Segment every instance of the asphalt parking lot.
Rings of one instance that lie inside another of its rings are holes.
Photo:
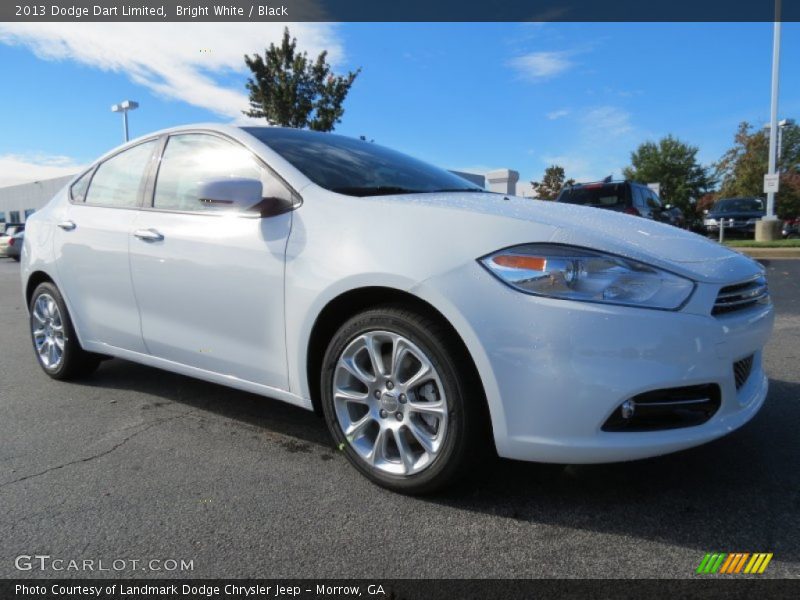
[[[498,577],[690,577],[706,552],[773,552],[775,557],[763,577],[800,577],[800,260],[773,260],[767,265],[778,318],[765,358],[772,385],[765,407],[751,423],[727,438],[676,455],[623,464],[558,468],[499,460],[482,479],[472,480],[443,495],[422,499],[398,496],[369,484],[333,448],[321,418],[275,401],[118,360],[106,361],[91,379],[70,384],[51,381],[39,370],[30,348],[16,262],[0,260],[0,577],[98,576],[94,573],[17,571],[14,557],[41,553],[64,559],[193,560],[191,573],[121,570],[120,576],[441,578]]]

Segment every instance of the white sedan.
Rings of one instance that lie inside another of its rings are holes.
[[[756,415],[768,392],[761,357],[775,318],[762,268],[751,259],[671,226],[608,211],[488,193],[453,174],[375,144],[336,135],[281,128],[203,125],[170,129],[140,138],[103,156],[28,220],[22,258],[22,280],[35,355],[45,372],[56,380],[88,375],[104,357],[119,357],[322,411],[335,443],[359,471],[382,486],[408,493],[426,493],[450,483],[488,452],[516,459],[558,463],[589,463],[636,459],[684,449],[728,434]]]

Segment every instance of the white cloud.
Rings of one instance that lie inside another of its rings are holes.
[[[8,186],[76,174],[83,166],[76,163],[69,157],[56,155],[34,154],[21,155],[17,154],[5,154],[0,156],[0,187]]]
[[[541,167],[534,175],[535,180],[540,178],[544,168],[553,164],[564,166],[566,177],[585,182],[600,180],[608,175],[621,176],[622,170],[628,163],[630,152],[639,143],[643,132],[633,124],[631,114],[622,108],[610,105],[583,108],[579,112],[581,116],[576,120],[567,124],[570,128],[569,134],[561,137],[562,145],[540,155]]]
[[[243,23],[221,22],[217,23],[70,23],[68,27],[61,23],[0,23],[0,43],[26,46],[44,60],[69,60],[107,71],[125,73],[133,82],[146,87],[159,95],[210,110],[222,116],[237,119],[248,106],[244,85],[247,71],[243,58],[244,54],[262,53],[269,43],[279,41],[286,23]],[[329,62],[335,66],[344,60],[343,47],[336,33],[336,25],[315,23],[288,24],[291,34],[298,39],[298,48],[314,56],[323,50],[328,50]],[[222,84],[218,78],[236,75],[242,80],[240,85]],[[110,104],[121,99],[114,96],[109,98]]]
[[[577,181],[589,181],[593,179],[597,179],[596,167],[592,159],[588,159],[578,153],[569,153],[571,154],[553,155],[548,155],[541,157],[543,167],[542,173],[546,167],[553,165],[558,165],[564,168],[566,177],[574,179]],[[536,177],[541,179],[541,173]]]
[[[552,120],[556,120],[564,117],[570,114],[570,111],[567,109],[559,109],[554,111],[548,112],[546,115],[547,119]]]
[[[522,77],[531,81],[540,81],[551,78],[564,72],[574,66],[574,62],[569,58],[572,53],[565,51],[541,51],[531,53],[513,58],[509,63]]]
[[[617,107],[611,106],[599,106],[591,109],[584,113],[581,119],[583,130],[587,137],[601,139],[609,137],[618,137],[623,136],[633,131],[633,127],[630,121],[630,113]]]

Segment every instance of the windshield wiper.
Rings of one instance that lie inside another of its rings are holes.
[[[403,194],[424,193],[426,190],[418,190],[395,186],[376,186],[374,187],[341,187],[332,189],[334,192],[348,195],[361,196]]]
[[[458,192],[468,192],[472,193],[485,192],[485,190],[478,188],[444,188],[428,191],[425,193],[435,193]]]

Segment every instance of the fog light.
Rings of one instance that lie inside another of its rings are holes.
[[[634,400],[629,399],[622,403],[621,408],[621,415],[623,419],[630,419],[634,414],[636,406]]]

